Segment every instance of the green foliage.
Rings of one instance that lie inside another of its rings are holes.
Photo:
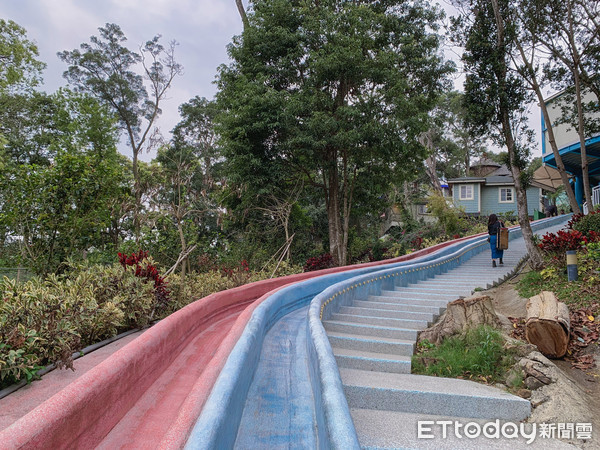
[[[0,93],[9,90],[15,91],[21,89],[26,89],[34,87],[41,81],[41,71],[45,68],[45,64],[36,59],[39,55],[37,46],[26,38],[26,30],[11,20],[0,19]]]
[[[223,112],[217,119],[222,140],[228,179],[238,194],[236,207],[245,214],[257,197],[279,190],[286,192],[300,180],[319,197],[319,203],[328,205],[329,246],[337,263],[345,263],[345,243],[349,230],[343,223],[351,218],[353,209],[362,207],[371,211],[390,181],[413,177],[424,156],[424,150],[417,138],[428,124],[428,112],[433,106],[452,66],[440,61],[438,51],[440,40],[435,33],[440,13],[421,2],[407,4],[403,2],[322,2],[317,6],[280,0],[262,0],[254,3],[248,17],[250,24],[229,48],[232,64],[220,67],[218,102]]]
[[[133,227],[136,238],[139,238],[141,223],[140,217],[143,206],[142,197],[143,192],[139,171],[138,156],[144,148],[149,150],[159,141],[157,131],[152,131],[156,120],[161,114],[161,102],[175,77],[181,73],[182,68],[174,59],[175,42],[171,42],[166,49],[160,42],[160,36],[155,36],[140,47],[140,53],[133,52],[124,45],[126,38],[120,27],[115,24],[108,23],[103,27],[99,27],[100,36],[92,36],[89,43],[82,43],[79,49],[57,53],[60,58],[69,65],[63,75],[78,91],[86,93],[95,98],[115,115],[121,129],[125,132],[127,141],[132,150],[133,202]],[[137,72],[141,68],[143,75]]]
[[[588,243],[586,246],[587,254],[584,256],[591,261],[600,261],[600,242],[597,242],[593,243]]]
[[[54,363],[61,367],[72,367],[72,354],[82,348],[114,335],[119,331],[146,326],[151,319],[162,317],[156,315],[156,300],[153,283],[135,275],[135,269],[131,267],[124,268],[116,264],[110,267],[82,265],[70,265],[68,271],[61,276],[51,275],[45,278],[34,278],[21,284],[5,277],[0,283],[0,294],[3,300],[0,304],[0,340],[4,345],[0,350],[0,363],[3,386],[30,376],[39,366]]]
[[[589,235],[590,231],[600,234],[600,210],[581,217],[573,223],[572,228],[580,232],[585,235]]]
[[[540,271],[530,271],[521,278],[517,284],[517,289],[520,296],[528,298],[538,294],[544,290],[553,292],[559,301],[575,308],[587,307],[597,302],[600,289],[600,270],[598,262],[600,261],[600,243],[590,243],[581,251],[577,252],[578,266],[578,280],[569,282],[564,263],[559,265],[548,257],[547,262],[547,267]]]
[[[142,60],[140,55],[127,49],[121,43],[126,41],[126,37],[118,25],[114,24],[108,24],[103,28],[99,28],[100,37],[92,36],[90,44],[86,43],[81,44],[81,50],[65,51],[58,53],[59,58],[70,65],[64,76],[70,83],[87,92],[114,108],[119,115],[119,120],[123,128],[130,127],[136,136],[140,131],[143,118],[152,114],[154,106],[148,101],[148,94],[143,82],[143,77],[131,69]]]
[[[420,346],[417,354],[413,356],[412,361],[413,373],[441,376],[482,379],[490,383],[496,381],[503,380],[505,373],[514,362],[514,355],[505,349],[504,339],[499,331],[485,326],[468,330],[464,335],[447,338],[437,347],[430,344]]]
[[[461,227],[460,222],[461,220],[460,215],[461,211],[455,208],[450,206],[444,197],[440,195],[430,195],[427,206],[430,211],[438,220],[446,235],[451,236],[459,232]]]
[[[79,255],[93,247],[102,248],[112,242],[110,231],[117,221],[114,216],[123,216],[118,206],[127,188],[127,179],[116,148],[116,129],[113,117],[92,98],[64,90],[48,97],[31,97],[35,105],[42,101],[52,113],[45,125],[36,128],[32,122],[29,143],[20,139],[18,134],[7,133],[8,143],[5,150],[9,155],[0,186],[0,232],[4,237],[15,236],[26,250],[21,252],[21,263],[33,268],[39,273],[55,272],[67,257]],[[39,151],[39,142],[43,142],[43,150]]]
[[[432,116],[433,122],[428,134],[431,138],[432,155],[436,162],[437,172],[443,174],[446,179],[468,176],[467,169],[470,161],[482,155],[486,149],[484,136],[475,134],[473,130],[466,126],[466,110],[464,102],[464,94],[457,91],[451,91],[441,96]]]

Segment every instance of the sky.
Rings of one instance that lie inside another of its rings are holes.
[[[163,45],[175,39],[178,44],[175,55],[176,59],[184,68],[183,75],[175,79],[162,106],[163,113],[157,124],[165,137],[170,138],[170,132],[179,120],[178,106],[196,96],[212,99],[216,92],[214,81],[219,65],[228,63],[227,46],[234,36],[242,32],[242,24],[234,0],[0,0],[0,18],[12,20],[27,30],[28,39],[36,43],[40,52],[39,59],[48,65],[43,74],[44,82],[43,90],[50,93],[67,84],[62,75],[68,66],[56,56],[57,52],[76,49],[82,42],[89,42],[90,36],[99,34],[97,29],[108,23],[115,23],[119,25],[127,38],[126,46],[133,50],[157,34],[161,34]],[[532,107],[530,126],[539,134],[539,108]],[[456,88],[460,90],[463,79],[459,74],[455,82]],[[457,61],[456,52],[448,51],[447,57]],[[149,161],[155,154],[144,154],[140,159]],[[541,146],[538,147],[533,156],[541,156]],[[129,154],[129,149],[121,148],[122,153]],[[448,5],[442,2],[442,6],[448,10]]]

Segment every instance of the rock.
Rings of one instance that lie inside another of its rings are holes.
[[[544,383],[535,377],[534,376],[530,376],[526,378],[524,383],[527,388],[532,391],[538,389],[548,383]]]
[[[519,362],[519,364],[527,375],[532,376],[536,378],[546,385],[556,381],[560,372],[553,363],[539,352],[535,351],[530,353],[526,358],[522,358]]]
[[[551,383],[552,379],[547,376],[541,371],[534,367],[535,362],[530,361],[525,365],[524,369],[526,374],[531,378],[531,377],[535,378],[543,384],[546,385]],[[539,367],[539,362],[538,365]]]
[[[585,423],[596,420],[590,414],[590,405],[589,396],[577,384],[564,374],[549,360],[538,352],[533,352],[519,362],[519,366],[524,370],[533,369],[540,372],[552,382],[532,391],[530,401],[534,409],[527,422],[533,423]]]
[[[532,344],[526,343],[521,343],[521,344],[510,347],[508,347],[512,349],[514,348],[516,352],[517,356],[522,357],[526,356],[532,352],[537,350],[537,347]]]
[[[507,390],[507,386],[501,383],[495,383],[494,386],[495,387],[498,389],[505,390]]]
[[[527,399],[531,397],[532,394],[530,390],[526,389],[519,389],[516,393],[517,396]]]
[[[535,408],[536,408],[551,399],[549,397],[545,395],[541,395],[541,396],[531,400],[532,407]]]

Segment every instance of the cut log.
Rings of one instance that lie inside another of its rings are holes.
[[[447,337],[464,332],[468,329],[482,325],[486,325],[496,328],[501,328],[501,322],[496,313],[493,307],[492,300],[489,296],[482,296],[464,299],[458,299],[448,304],[447,309],[443,315],[433,326],[420,332],[418,338],[418,343],[426,340],[434,344],[439,344]]]
[[[569,341],[570,320],[568,307],[563,302],[558,302],[553,292],[543,291],[538,295],[530,298],[527,304],[526,331],[526,339],[532,344],[536,345],[539,351],[544,355],[550,358],[560,358],[565,355]]]

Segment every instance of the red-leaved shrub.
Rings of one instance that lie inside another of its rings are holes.
[[[318,270],[329,268],[334,266],[334,263],[332,255],[328,253],[315,257],[312,257],[307,260],[304,267],[304,272],[308,272]]]
[[[139,250],[137,253],[133,253],[129,255],[118,253],[119,262],[124,268],[129,267],[135,268],[134,269],[135,276],[146,279],[149,281],[154,283],[154,292],[156,300],[156,305],[158,309],[160,309],[166,306],[170,299],[170,293],[167,287],[167,282],[160,274],[158,270],[149,259],[148,251]]]
[[[585,235],[579,231],[571,229],[567,231],[559,230],[556,234],[552,233],[548,233],[544,235],[539,246],[543,251],[549,255],[555,260],[562,261],[565,257],[566,251],[573,250],[577,251],[581,250],[589,243],[596,242],[600,242],[600,233],[592,231]]]

